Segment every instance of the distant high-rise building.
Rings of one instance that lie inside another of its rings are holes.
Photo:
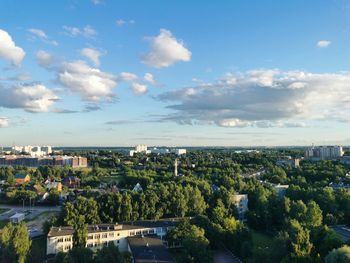
[[[140,145],[136,145],[134,150],[129,151],[129,155],[132,156],[136,153],[145,153],[147,154],[151,152],[146,148],[148,148],[147,145],[143,144],[138,144]]]
[[[317,159],[321,160],[332,159],[336,159],[342,157],[344,153],[343,150],[342,146],[321,146],[317,147],[313,147],[310,149],[306,150],[304,156],[309,159]]]
[[[25,146],[13,146],[11,149],[14,154],[21,154],[23,153],[28,154],[34,157],[40,157],[48,155],[52,153],[52,147],[50,146],[34,146],[29,145]]]

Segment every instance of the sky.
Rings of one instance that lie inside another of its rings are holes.
[[[27,0],[1,0],[0,8],[0,146],[23,145],[84,146],[132,146],[141,143],[158,146],[262,146],[350,144],[350,2],[346,0],[295,0],[277,1],[273,0],[171,1],[152,0],[148,1],[86,0]]]

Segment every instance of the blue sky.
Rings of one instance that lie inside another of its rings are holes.
[[[25,144],[47,144],[59,146],[126,146],[144,143],[151,145],[220,146],[338,144],[350,144],[349,128],[350,98],[350,2],[343,0],[323,0],[263,1],[259,0],[201,1],[118,1],[107,0],[61,1],[34,1],[4,0],[0,4],[0,145]]]

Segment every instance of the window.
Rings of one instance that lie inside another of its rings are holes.
[[[117,244],[121,243],[119,242],[121,241],[117,240]]]
[[[131,231],[130,234],[130,236],[134,236],[135,235],[135,231]]]
[[[95,239],[100,239],[100,234],[96,234],[95,237]]]
[[[154,234],[155,230],[154,232],[154,229],[150,229],[149,232],[149,234]]]
[[[63,242],[63,238],[60,238],[56,241],[59,242]]]
[[[93,238],[93,235],[88,235],[87,239],[90,240],[94,239]]]
[[[136,235],[141,235],[141,231],[136,231]]]
[[[118,233],[117,236],[120,236],[120,233]]]
[[[143,229],[142,234],[148,234],[148,230],[144,230]]]
[[[113,233],[109,233],[109,237],[114,237],[114,233],[112,232]],[[119,234],[118,233],[118,235],[119,235]]]
[[[88,242],[87,247],[91,247],[89,248],[93,247],[93,243],[89,243]]]
[[[102,234],[102,238],[107,238],[108,237],[107,233],[103,233],[105,234]]]
[[[67,237],[63,240],[66,242],[70,242],[71,240],[71,238],[69,237]]]

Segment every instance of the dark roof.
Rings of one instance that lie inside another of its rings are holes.
[[[18,173],[14,176],[16,180],[17,179],[26,179],[24,178],[28,175],[24,173]]]
[[[73,176],[68,176],[63,179],[64,182],[71,181],[79,181],[81,180],[77,177]]]
[[[127,238],[133,257],[135,263],[152,263],[150,262],[159,263],[174,263],[176,262],[169,252],[167,248],[166,248],[161,240],[155,236],[148,236],[146,237],[129,237]]]
[[[88,232],[91,233],[105,232],[111,230],[117,231],[118,230],[129,230],[147,228],[170,227],[175,226],[180,220],[176,218],[169,218],[171,219],[150,220],[136,221],[128,222],[124,222],[117,224],[106,224],[88,225]],[[69,235],[73,234],[73,228],[69,226],[64,226],[62,227],[51,227],[51,228],[48,234],[48,237]]]

